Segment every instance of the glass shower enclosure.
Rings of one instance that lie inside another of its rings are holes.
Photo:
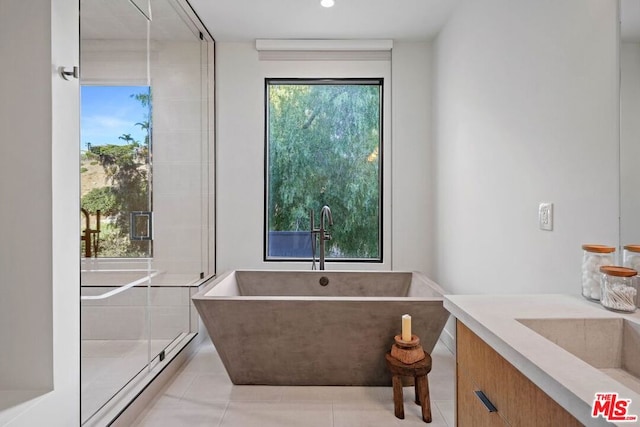
[[[81,138],[80,142],[81,212],[80,248],[81,268],[81,416],[83,425],[97,425],[108,419],[110,409],[123,393],[157,371],[167,357],[184,346],[197,333],[197,316],[190,300],[196,285],[212,272],[213,249],[210,138],[213,42],[185,0],[80,0],[81,69]]]

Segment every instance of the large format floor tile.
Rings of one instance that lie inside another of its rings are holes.
[[[405,420],[395,418],[391,387],[289,386],[238,386],[232,384],[211,342],[207,341],[199,348],[197,353],[178,373],[136,421],[136,426],[162,427],[198,426],[233,427],[284,427],[288,426],[349,427],[426,426],[421,417],[421,407],[415,404],[413,387],[404,388]],[[431,427],[454,427],[455,358],[440,341],[432,352],[433,368],[429,376],[432,416]]]

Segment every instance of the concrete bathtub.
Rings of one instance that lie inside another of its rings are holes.
[[[192,299],[231,379],[234,384],[295,385],[357,385],[376,386],[389,385],[391,381],[386,369],[384,354],[391,349],[394,335],[401,334],[401,316],[406,313],[412,315],[412,332],[419,336],[424,350],[431,352],[441,333],[449,314],[443,307],[443,290],[424,275],[416,272],[280,271],[237,271],[226,273],[216,278]]]

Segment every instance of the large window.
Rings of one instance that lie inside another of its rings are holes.
[[[326,242],[326,258],[334,260],[352,260],[382,262],[381,204],[382,198],[382,113],[383,79],[345,79],[319,80],[266,79],[266,193],[265,260],[311,259],[310,210],[315,212],[316,227],[319,223],[321,209],[325,204],[331,208],[334,224],[328,228],[332,238]]]
[[[81,89],[81,205],[82,209],[81,250],[84,257],[152,257],[151,219],[151,86],[99,86],[83,85]]]

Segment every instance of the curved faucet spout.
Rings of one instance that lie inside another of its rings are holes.
[[[330,240],[332,236],[327,231],[327,220],[329,225],[333,225],[333,221],[330,207],[326,205],[322,207],[320,215],[321,215],[320,227],[318,231],[320,243],[319,252],[320,257],[319,262],[319,266],[320,270],[325,270],[325,241]]]
[[[322,207],[321,212],[321,229],[326,229],[325,225],[326,227],[325,221],[328,219],[329,222],[328,225],[333,225],[331,210],[329,206],[326,205]]]

